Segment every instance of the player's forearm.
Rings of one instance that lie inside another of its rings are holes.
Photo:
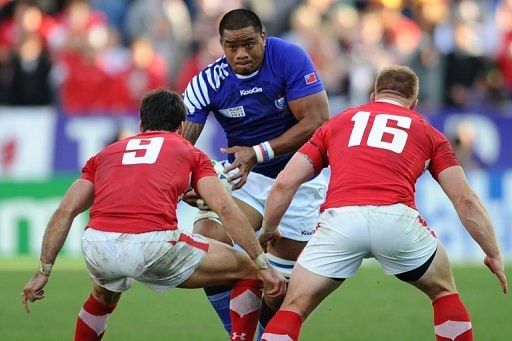
[[[494,257],[500,255],[499,247],[497,243],[494,230],[487,212],[477,196],[472,192],[470,193],[454,203],[455,208],[463,224],[471,236],[479,245],[487,256]]]
[[[321,126],[325,121],[320,115],[313,117],[306,117],[293,126],[277,138],[273,139],[269,141],[273,151],[274,151],[274,156],[297,151],[302,145],[308,141],[317,128]]]
[[[193,144],[195,144],[201,133],[204,126],[203,124],[191,122],[189,121],[185,121],[182,136],[187,140]]]
[[[271,228],[277,228],[282,218],[289,206],[297,190],[298,186],[291,186],[287,184],[279,182],[279,176],[278,178],[273,186],[266,203],[264,217],[264,223],[266,227]]]
[[[43,239],[40,259],[42,263],[53,264],[66,239],[74,217],[73,213],[59,208],[56,210],[47,226]]]

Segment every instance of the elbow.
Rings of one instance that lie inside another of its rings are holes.
[[[77,208],[66,206],[60,205],[55,212],[55,216],[64,219],[68,220],[69,219],[74,219],[81,211]]]
[[[276,179],[273,185],[273,189],[276,191],[281,192],[286,192],[295,189],[301,184],[297,184],[289,179],[289,177],[285,177],[283,173],[284,172],[281,172]]]
[[[313,132],[318,128],[322,126],[324,123],[328,121],[328,115],[321,114],[316,116],[311,125],[313,129]]]
[[[471,190],[464,193],[463,193],[454,200],[454,204],[458,210],[465,211],[473,211],[475,208],[479,206],[479,201],[478,196]]]

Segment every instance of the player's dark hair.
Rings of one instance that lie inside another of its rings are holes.
[[[142,100],[140,110],[140,118],[142,131],[155,130],[161,130],[174,132],[179,128],[181,123],[186,119],[187,109],[180,95],[174,92],[164,89],[156,89],[146,94]]]
[[[412,69],[406,66],[397,65],[393,66],[389,66],[382,69],[377,77],[375,85],[375,94],[393,94],[410,100],[414,100],[417,98],[419,89],[419,79]]]
[[[246,9],[235,9],[226,13],[222,18],[219,25],[219,33],[222,38],[224,30],[237,30],[248,27],[252,26],[257,33],[262,33],[262,24],[260,19],[253,11]]]

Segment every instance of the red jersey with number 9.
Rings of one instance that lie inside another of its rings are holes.
[[[346,110],[323,125],[299,151],[307,156],[312,160],[316,173],[330,164],[331,176],[326,198],[321,210],[344,206],[404,204],[415,208],[414,192],[416,181],[427,168],[436,180],[439,173],[450,166],[460,165],[446,137],[432,126],[418,113],[403,107],[392,101],[378,101]]]
[[[104,231],[128,233],[139,233],[162,230],[177,229],[176,207],[179,200],[189,185],[196,189],[198,180],[206,176],[216,176],[209,158],[202,152],[176,133],[156,132],[147,132],[113,143],[88,160],[82,171],[81,178],[91,181],[94,185],[94,200],[91,208],[88,226]]]

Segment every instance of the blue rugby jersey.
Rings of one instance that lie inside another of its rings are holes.
[[[224,56],[209,65],[193,78],[183,94],[184,101],[188,109],[187,121],[204,124],[209,113],[213,112],[226,134],[228,146],[252,146],[277,137],[281,135],[297,122],[286,102],[313,94],[325,90],[310,58],[302,48],[295,44],[270,36],[266,41],[265,52],[263,62],[258,71],[248,76],[235,75]],[[288,153],[256,165],[252,171],[274,178],[282,170],[293,153]],[[234,155],[228,155],[231,163],[234,159]]]

